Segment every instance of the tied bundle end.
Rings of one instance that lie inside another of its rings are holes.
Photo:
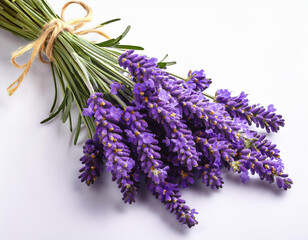
[[[93,17],[92,10],[89,6],[84,3],[80,1],[68,1],[63,7],[61,13],[61,18],[53,19],[42,28],[42,33],[37,40],[30,43],[26,46],[14,52],[11,59],[13,66],[24,70],[20,77],[10,85],[7,89],[9,95],[11,96],[18,88],[25,77],[29,71],[37,55],[39,56],[40,61],[44,63],[48,63],[42,58],[43,52],[51,63],[53,60],[53,51],[54,43],[58,36],[62,31],[66,31],[78,35],[85,35],[89,33],[95,33],[105,37],[105,38],[110,39],[110,37],[103,32],[97,29],[102,25],[96,27],[81,31],[76,31],[87,23],[92,21]],[[74,3],[80,5],[86,12],[86,16],[82,18],[79,18],[68,21],[65,21],[64,16],[65,11],[69,5],[74,4]],[[25,53],[33,48],[31,56],[27,63],[23,65],[19,65],[16,61],[17,58]]]

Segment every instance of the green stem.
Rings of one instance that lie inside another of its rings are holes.
[[[166,71],[168,74],[172,76],[180,79],[186,82],[188,80],[172,73]]]
[[[214,100],[215,97],[206,93],[203,92],[203,96],[204,94],[205,96]]]
[[[35,23],[41,28],[47,23],[47,19],[42,18],[42,16],[38,15],[36,11],[31,6],[26,3],[26,1],[20,0],[15,0],[16,4],[18,4],[18,5],[24,12],[28,14],[34,22]]]
[[[68,87],[72,93],[75,100],[75,102],[78,108],[80,113],[82,113],[83,108],[86,107],[86,106],[80,95],[72,78],[71,71],[70,73],[64,59],[62,59],[61,54],[55,49],[56,50],[54,55],[57,65],[63,74],[64,74],[66,82]],[[90,123],[91,121],[89,118],[88,120],[83,116],[81,115],[83,121],[86,127],[88,132],[89,138],[92,138],[92,132],[96,131],[95,130],[95,127],[93,127],[94,125]]]
[[[90,92],[90,94],[94,94],[95,91],[94,90],[91,83],[89,78],[89,74],[87,70],[84,65],[79,58],[79,55],[76,53],[74,52],[71,54],[72,56],[75,60],[78,65],[83,73],[83,77],[80,78],[83,80]]]

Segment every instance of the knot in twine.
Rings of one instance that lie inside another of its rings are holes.
[[[87,23],[92,21],[93,17],[92,10],[89,6],[84,3],[80,1],[68,1],[63,7],[61,13],[61,18],[57,18],[52,20],[48,23],[43,26],[41,34],[38,39],[30,43],[26,46],[19,49],[12,54],[11,60],[13,65],[17,68],[24,70],[20,77],[10,85],[7,89],[9,95],[12,95],[18,88],[25,77],[29,71],[35,59],[36,55],[38,55],[41,62],[46,63],[50,63],[42,58],[42,54],[44,53],[50,62],[54,61],[53,54],[53,49],[55,41],[60,33],[63,31],[78,35],[85,35],[89,33],[96,33],[101,35],[110,40],[110,37],[103,32],[97,29],[103,26],[101,25],[96,27],[80,31],[76,31]],[[74,4],[74,3],[80,5],[86,12],[86,16],[82,18],[79,18],[68,21],[65,21],[64,16],[65,11],[69,5]],[[32,49],[33,49],[31,56],[27,63],[23,65],[16,64],[16,59],[23,54]]]

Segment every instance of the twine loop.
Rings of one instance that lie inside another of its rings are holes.
[[[92,28],[80,31],[77,31],[87,23],[92,21],[93,17],[92,9],[87,5],[80,1],[68,1],[62,8],[61,14],[61,18],[57,18],[52,20],[48,23],[43,26],[41,34],[38,39],[19,49],[12,54],[11,63],[17,68],[24,70],[20,77],[10,85],[7,89],[9,95],[12,95],[18,88],[25,77],[29,71],[37,55],[39,56],[40,61],[44,63],[48,63],[49,62],[43,59],[42,54],[46,56],[50,62],[54,61],[53,54],[53,49],[55,41],[60,33],[63,31],[78,35],[85,35],[89,33],[94,33],[99,34],[103,36],[108,39],[110,39],[108,35],[97,29],[103,26],[102,25]],[[67,8],[70,4],[77,4],[81,6],[86,12],[86,17],[78,18],[67,21],[65,21],[64,14]],[[32,49],[31,55],[27,63],[21,65],[16,62],[16,59],[31,49]]]

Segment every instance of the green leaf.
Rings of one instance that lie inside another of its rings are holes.
[[[165,55],[165,56],[159,63],[163,62],[168,56],[168,54]]]
[[[47,122],[51,120],[59,114],[61,110],[65,107],[65,105],[68,95],[68,89],[66,89],[65,95],[62,102],[61,103],[56,112],[55,112],[51,114],[50,115],[49,117],[40,122],[42,124]]]
[[[50,112],[51,113],[53,112],[56,105],[57,99],[57,81],[56,79],[54,66],[52,62],[51,61],[51,66],[54,83],[55,93],[54,99]]]
[[[121,36],[119,37],[118,38],[122,37],[120,38],[122,39],[126,36],[129,31],[131,27],[130,24],[125,30]]]
[[[103,47],[112,47],[116,45],[126,36],[129,31],[131,27],[132,26],[128,26],[125,30],[118,38],[114,39],[110,39],[106,41],[99,43],[95,44],[98,46]]]
[[[158,67],[162,69],[168,66],[170,66],[176,64],[176,62],[175,61],[169,62],[164,62],[164,61],[168,56],[168,54],[166,54],[164,58],[159,62],[157,63]]]
[[[144,50],[144,48],[139,46],[127,45],[116,45],[114,46],[113,47],[113,48],[126,49],[143,50]]]
[[[78,121],[76,129],[76,131],[74,139],[74,145],[78,144],[77,143],[81,128],[81,122],[82,118],[80,114],[78,116]]]
[[[69,120],[70,132],[74,131],[73,130],[72,123],[72,119],[70,111],[69,113]]]
[[[102,26],[109,24],[113,22],[115,22],[121,20],[120,18],[116,18],[116,19],[109,20],[100,24]]]
[[[103,42],[99,43],[96,43],[97,46],[104,47],[109,47],[114,45],[115,39],[110,39]]]
[[[89,56],[82,51],[78,51],[78,53],[77,51],[78,55],[85,59],[87,61],[91,62],[91,60],[90,56]]]
[[[160,62],[156,64],[158,65],[157,66],[162,69],[166,67],[166,63]]]
[[[91,57],[87,54],[84,52],[84,51],[79,45],[75,44],[73,46],[78,55],[83,58],[87,61],[91,61]]]
[[[176,65],[175,64],[177,63],[174,61],[170,62],[166,62],[166,66]]]
[[[172,62],[161,62],[157,63],[158,67],[162,69],[168,66],[174,65],[177,63],[174,61]]]
[[[69,92],[68,95],[66,102],[66,107],[65,105],[64,111],[62,116],[62,120],[64,124],[68,118],[70,114],[71,107],[73,99],[71,92]]]

